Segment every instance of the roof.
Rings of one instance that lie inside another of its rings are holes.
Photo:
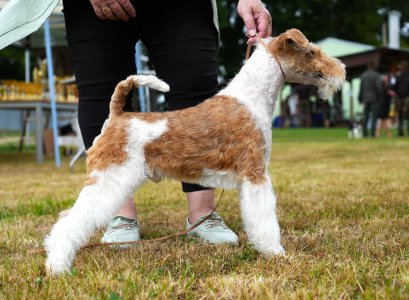
[[[364,72],[369,62],[375,62],[378,66],[378,70],[382,72],[396,72],[399,61],[404,60],[409,60],[409,49],[402,48],[397,49],[386,47],[380,47],[378,48],[374,46],[356,42],[339,39],[338,38],[329,37],[315,43],[321,48],[323,52],[330,56],[339,58],[345,65],[347,73],[347,78],[352,79],[350,78],[358,77]]]
[[[374,46],[356,42],[339,39],[337,38],[329,37],[314,43],[319,46],[323,52],[330,56],[334,57],[338,57],[367,51],[375,49]]]
[[[396,49],[387,47],[374,48],[376,49],[363,52],[337,57],[346,65],[346,69],[348,78],[351,78],[359,76],[363,73],[366,67],[369,62],[374,62],[378,64],[378,70],[382,72],[396,72],[398,63],[403,60],[409,60],[409,49],[405,48]]]

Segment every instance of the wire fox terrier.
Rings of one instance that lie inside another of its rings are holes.
[[[74,206],[67,215],[59,220],[45,240],[47,256],[46,267],[50,273],[57,274],[69,270],[76,253],[87,241],[90,235],[99,227],[106,225],[126,200],[133,196],[136,189],[149,179],[157,181],[165,177],[209,187],[239,190],[241,214],[248,239],[258,251],[266,255],[285,254],[280,242],[280,230],[275,210],[276,199],[268,172],[272,139],[271,126],[276,100],[284,82],[317,85],[321,98],[327,98],[339,89],[345,78],[345,66],[338,60],[327,56],[316,46],[308,41],[300,31],[293,28],[275,38],[263,39],[264,47],[259,46],[229,85],[213,97],[194,107],[177,111],[161,113],[150,113],[124,112],[123,107],[127,94],[137,86],[146,86],[164,92],[170,91],[167,84],[153,76],[131,76],[117,85],[110,104],[110,114],[103,127],[101,133],[87,152],[87,179]]]

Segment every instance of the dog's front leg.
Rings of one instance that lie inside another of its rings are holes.
[[[240,190],[240,196],[241,212],[245,230],[248,236],[249,241],[253,244],[255,248],[265,255],[273,255],[284,254],[285,252],[280,243],[280,230],[275,210],[276,202],[276,197],[273,191],[270,179],[266,174],[264,183],[260,184],[254,184],[248,181],[244,181],[241,185]]]

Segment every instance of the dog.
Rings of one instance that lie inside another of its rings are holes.
[[[275,38],[264,39],[231,82],[215,96],[194,107],[182,110],[162,113],[151,113],[123,112],[126,97],[130,91],[138,86],[146,86],[164,92],[169,91],[169,86],[154,76],[133,75],[118,84],[111,99],[109,116],[103,126],[101,133],[87,152],[87,179],[73,208],[55,224],[45,241],[47,255],[46,270],[52,274],[69,271],[75,254],[97,228],[106,225],[125,201],[134,195],[135,190],[149,179],[155,182],[165,177],[215,188],[238,189],[240,193],[240,208],[245,230],[251,244],[265,256],[285,254],[280,242],[280,230],[276,214],[276,199],[268,172],[272,139],[271,126],[276,100],[284,82],[317,85],[321,98],[327,98],[340,88],[345,78],[345,66],[338,60],[327,56],[316,46],[308,41],[298,29],[291,29]]]

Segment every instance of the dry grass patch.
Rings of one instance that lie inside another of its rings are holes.
[[[69,207],[74,203],[85,177],[83,162],[78,163],[75,174],[69,173],[66,160],[62,169],[55,170],[52,160],[42,165],[35,165],[33,153],[19,155],[3,151],[0,155],[0,299],[27,298],[77,298],[81,299],[96,298],[122,299],[137,298],[204,298],[245,299],[291,298],[409,298],[409,292],[409,143],[408,139],[348,141],[336,131],[276,131],[270,168],[278,199],[278,211],[286,256],[267,259],[260,255],[247,244],[240,217],[236,192],[230,190],[224,194],[219,211],[225,220],[240,237],[240,247],[204,245],[184,237],[135,247],[128,250],[117,250],[102,248],[81,251],[76,258],[71,273],[57,278],[47,277],[44,270],[45,256],[27,254],[27,250],[42,247],[42,240],[55,221],[59,211]],[[135,197],[142,229],[142,237],[146,239],[165,235],[183,229],[187,208],[179,182],[165,181],[157,185],[150,183],[138,190]],[[93,236],[92,241],[99,241],[101,230]]]

